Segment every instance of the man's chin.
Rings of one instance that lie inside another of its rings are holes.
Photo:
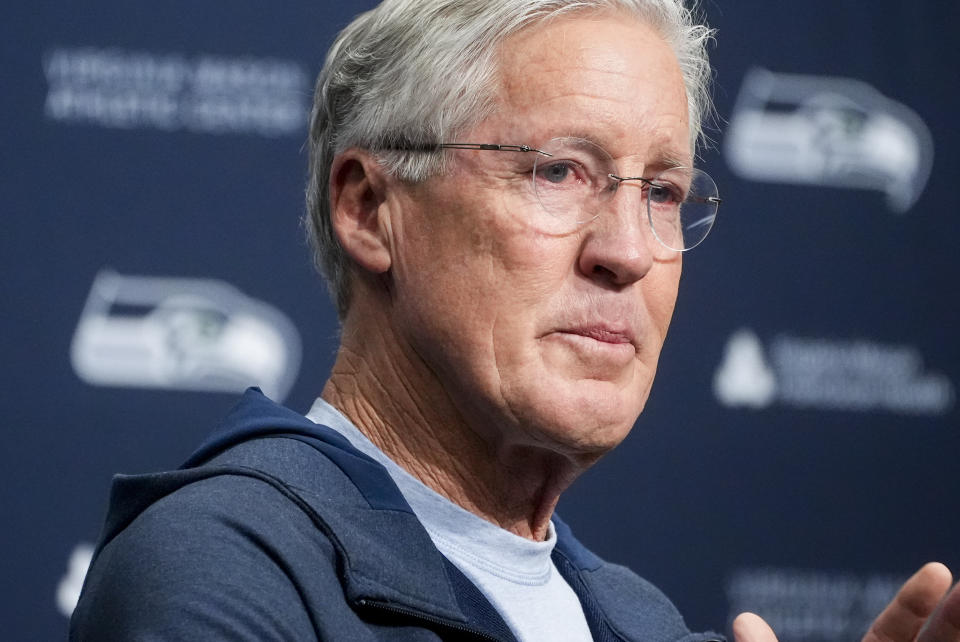
[[[575,390],[561,390],[561,386],[545,392],[541,404],[535,404],[527,418],[528,428],[540,438],[550,443],[557,451],[568,454],[601,455],[615,447],[628,435],[642,409],[636,397],[625,398],[620,389],[608,382],[593,382],[582,384]]]

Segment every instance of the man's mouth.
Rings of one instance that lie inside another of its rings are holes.
[[[582,336],[606,343],[617,344],[632,343],[632,339],[627,332],[621,330],[617,330],[602,326],[589,326],[565,330],[565,332]]]
[[[605,323],[587,323],[582,325],[575,325],[570,327],[558,328],[555,332],[562,337],[566,337],[570,341],[592,351],[597,349],[602,353],[609,352],[622,355],[626,352],[634,353],[639,350],[634,334],[629,328],[621,326],[615,326]]]

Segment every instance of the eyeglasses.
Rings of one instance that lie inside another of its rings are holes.
[[[623,184],[629,181],[638,181],[643,189],[641,202],[653,233],[660,245],[674,252],[688,251],[702,242],[713,227],[721,200],[715,182],[707,173],[699,169],[679,167],[667,169],[652,177],[620,176],[612,156],[598,145],[582,138],[560,137],[551,140],[540,149],[525,145],[465,143],[443,143],[413,147],[393,148],[399,151],[438,151],[442,149],[519,152],[536,154],[531,176],[532,190],[543,209],[563,229],[572,230],[599,217]]]

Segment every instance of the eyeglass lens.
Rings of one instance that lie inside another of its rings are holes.
[[[629,184],[643,190],[641,215],[646,215],[657,243],[673,251],[689,250],[702,242],[713,226],[719,203],[717,187],[709,175],[699,169],[673,168],[651,177],[619,179],[616,165],[609,153],[591,141],[569,137],[554,139],[540,149],[548,154],[537,157],[533,170],[533,187],[542,208],[559,223],[573,229],[596,218],[613,205],[611,201],[621,186]]]

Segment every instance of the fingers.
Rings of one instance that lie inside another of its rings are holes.
[[[735,640],[737,642],[777,642],[777,639],[773,631],[761,617],[752,613],[741,613],[734,621],[732,626]]]
[[[862,642],[913,642],[936,608],[939,601],[949,588],[952,581],[951,573],[944,565],[937,563],[928,563],[907,580],[893,600],[877,618]],[[919,640],[925,642],[940,642],[941,638],[935,637],[924,637]],[[956,618],[959,602],[953,610],[945,614]],[[958,638],[942,638],[952,642]],[[940,635],[937,629],[931,635]],[[955,597],[960,602],[960,592]],[[931,626],[935,623],[931,620]]]
[[[929,618],[919,637],[917,642],[960,642],[960,583],[954,587]]]

